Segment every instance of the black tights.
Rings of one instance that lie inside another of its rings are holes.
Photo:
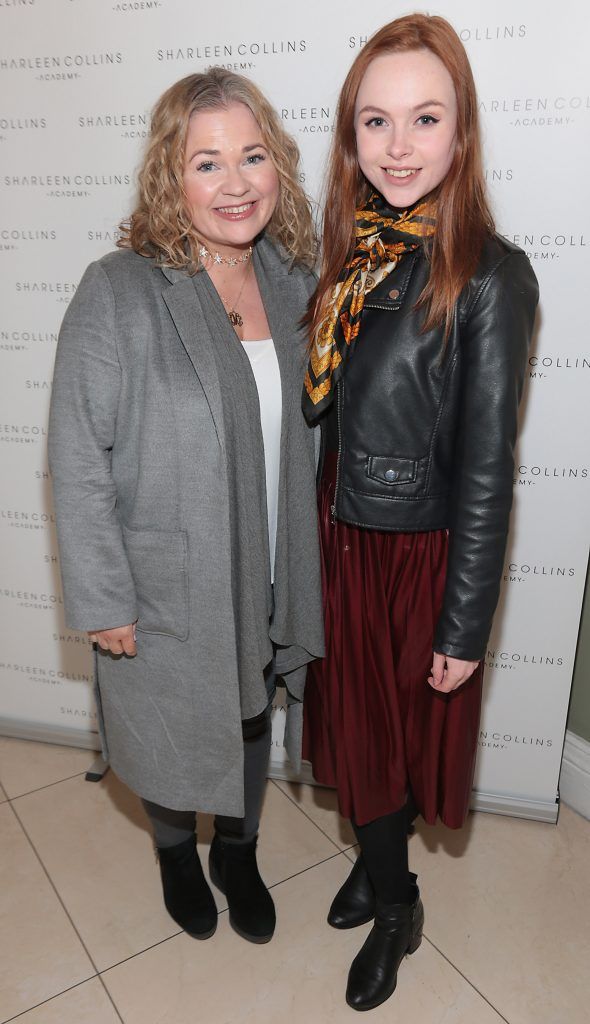
[[[408,820],[408,809],[405,805],[401,810],[380,817],[364,825],[358,825],[353,820],[352,825],[359,844],[366,868],[378,900],[386,904],[411,902],[411,896],[408,861],[408,844],[407,840]]]

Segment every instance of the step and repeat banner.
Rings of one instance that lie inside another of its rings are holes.
[[[135,174],[150,127],[150,109],[165,87],[189,73],[220,64],[252,77],[269,96],[302,149],[302,180],[316,203],[331,137],[338,89],[355,54],[382,23],[413,9],[388,0],[365,5],[341,0],[303,0],[288,6],[265,0],[248,5],[228,0],[221,7],[175,0],[0,0],[0,262],[3,299],[0,308],[0,732],[97,746],[97,720],[92,698],[92,657],[87,638],[65,628],[45,440],[55,347],[61,319],[86,265],[114,247],[117,223],[132,209]],[[430,12],[445,15],[460,33],[475,69],[485,141],[486,173],[500,231],[527,251],[540,282],[542,300],[538,330],[530,357],[515,478],[515,512],[505,567],[501,604],[486,658],[486,683],[474,806],[555,820],[558,777],[588,551],[588,457],[590,353],[585,319],[590,243],[586,189],[590,103],[587,63],[588,18],[583,0],[561,3],[558,18],[549,17],[535,0],[474,4],[465,0],[449,0]],[[272,771],[289,774],[282,750],[283,709],[276,708]]]

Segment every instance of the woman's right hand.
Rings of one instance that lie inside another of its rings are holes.
[[[100,648],[105,651],[109,651],[113,654],[125,654],[129,656],[135,656],[137,652],[135,630],[135,623],[124,626],[102,630],[90,631],[88,633],[90,641],[97,643]]]

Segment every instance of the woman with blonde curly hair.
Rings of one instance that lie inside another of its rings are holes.
[[[314,237],[309,205],[298,181],[298,151],[266,99],[248,79],[217,68],[178,81],[161,97],[153,112],[151,137],[139,176],[139,199],[118,248],[88,267],[64,320],[57,350],[49,441],[68,626],[88,632],[96,647],[97,694],[110,766],[142,799],[154,831],[167,910],[188,934],[202,939],[214,934],[218,914],[196,850],[196,810],[216,814],[209,864],[212,879],[227,897],[231,925],[247,940],[265,943],[275,931],[275,908],[256,866],[257,833],[270,747],[270,707],[278,674],[287,686],[290,753],[297,760],[297,728],[307,664],[323,650],[313,435],[305,425],[298,398],[307,345],[298,325],[313,288]]]

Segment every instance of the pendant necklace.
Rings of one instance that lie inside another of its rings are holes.
[[[239,302],[243,292],[246,280],[248,276],[248,267],[245,273],[237,296],[234,302],[228,310],[228,302],[221,296],[227,314],[231,324],[234,328],[243,327],[243,318],[236,308]]]
[[[232,267],[242,264],[247,264],[252,255],[253,247],[250,245],[246,251],[239,257],[224,257],[217,251],[214,255],[202,244],[199,249],[199,256],[203,264],[207,260],[211,260],[213,264],[218,266],[225,265]],[[228,310],[228,303],[219,292],[220,297],[232,326],[236,328],[243,326],[243,318],[236,308],[240,300],[248,273],[247,267],[238,295],[233,303]]]

